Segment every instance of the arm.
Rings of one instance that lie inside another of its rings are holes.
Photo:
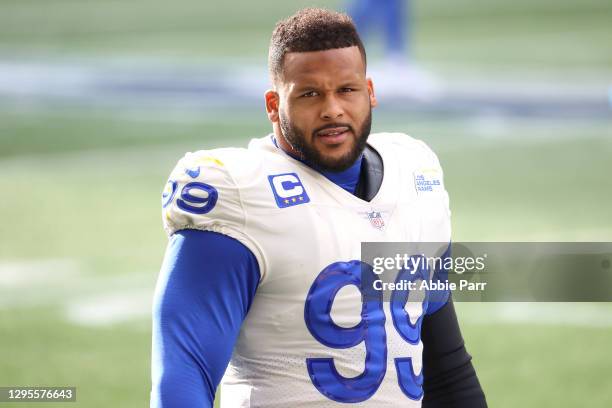
[[[422,408],[487,408],[486,400],[462,337],[450,292],[446,290],[431,291],[429,302],[421,329],[421,337],[423,344],[423,382],[424,395],[422,403]],[[443,267],[435,270],[433,281],[447,282],[449,271]],[[441,259],[446,259],[450,257],[451,251],[450,243]]]
[[[152,375],[151,407],[162,408],[185,407],[212,407],[216,389],[225,371],[242,323],[250,307],[260,278],[258,264],[251,251],[235,239],[213,232],[194,230],[179,230],[171,237],[156,287],[153,316]]]
[[[471,356],[467,353],[459,327],[452,300],[450,299],[442,307],[425,316],[422,326],[422,340],[424,347],[423,351],[424,395],[422,403],[422,408],[487,408],[486,400],[471,361]]]

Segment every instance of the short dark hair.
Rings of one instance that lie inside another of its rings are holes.
[[[282,75],[283,64],[285,54],[293,52],[304,52],[319,51],[357,46],[361,52],[365,66],[366,60],[366,52],[352,19],[346,14],[320,8],[306,8],[277,23],[273,32],[269,48],[268,66],[270,75],[273,81]]]

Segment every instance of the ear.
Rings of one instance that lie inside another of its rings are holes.
[[[274,90],[271,89],[266,91],[264,96],[266,109],[269,120],[274,123],[279,121],[279,94]]]
[[[376,107],[377,105],[377,101],[374,90],[374,86],[371,78],[367,78],[367,84],[370,101],[372,107]]]

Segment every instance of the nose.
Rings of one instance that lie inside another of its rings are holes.
[[[343,117],[343,108],[340,102],[335,95],[329,95],[325,97],[321,111],[321,118],[324,120],[332,120]]]

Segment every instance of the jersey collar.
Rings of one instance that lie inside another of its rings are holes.
[[[358,183],[361,170],[361,166],[363,161],[363,154],[360,155],[353,165],[346,170],[337,172],[320,170],[306,161],[298,157],[292,155],[282,149],[279,145],[273,133],[271,137],[273,144],[287,155],[303,163],[317,171],[335,184],[352,194],[354,194]]]

